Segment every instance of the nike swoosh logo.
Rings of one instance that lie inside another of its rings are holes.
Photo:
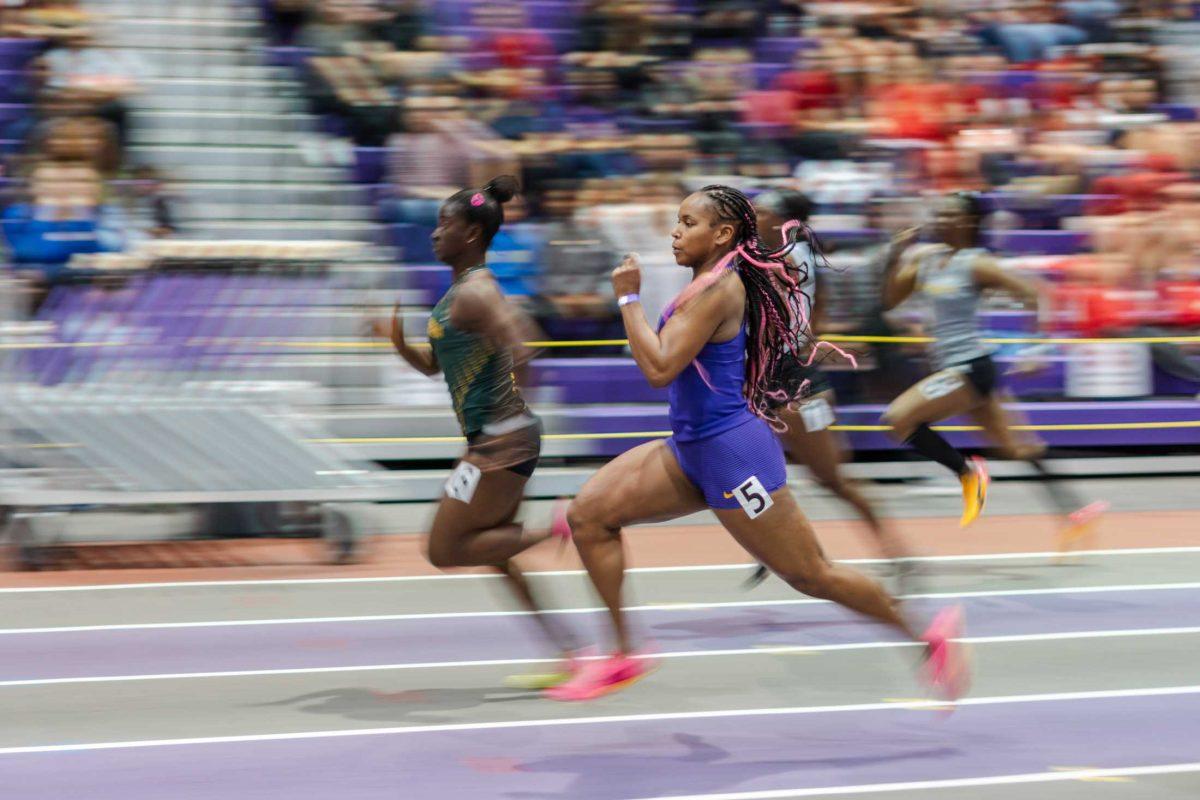
[[[723,497],[726,499],[733,499],[735,495],[731,492],[723,492]]]

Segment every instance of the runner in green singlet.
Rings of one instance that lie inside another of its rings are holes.
[[[562,667],[548,675],[514,677],[509,683],[526,688],[543,688],[569,678],[578,661],[571,632],[540,611],[528,583],[512,558],[553,535],[547,531],[528,531],[515,519],[527,482],[538,463],[543,425],[528,409],[520,392],[518,377],[530,355],[523,342],[534,329],[532,323],[507,300],[485,264],[485,253],[503,221],[503,205],[517,193],[517,179],[503,175],[480,189],[459,191],[443,203],[432,239],[435,255],[453,269],[454,282],[433,309],[427,327],[430,347],[413,346],[405,340],[403,327],[394,313],[390,322],[375,324],[376,334],[389,337],[400,357],[427,376],[443,373],[468,448],[446,484],[428,537],[427,552],[430,563],[439,568],[489,566],[501,572],[516,595],[563,654]]]

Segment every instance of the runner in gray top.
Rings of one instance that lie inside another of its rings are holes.
[[[1035,437],[1014,432],[1015,421],[996,388],[996,370],[989,349],[978,334],[976,317],[980,296],[985,289],[1006,292],[1037,308],[1038,287],[1004,269],[981,244],[983,208],[977,195],[958,192],[941,200],[935,216],[936,244],[915,245],[918,229],[903,230],[892,241],[884,277],[884,309],[891,309],[915,293],[924,296],[930,308],[931,355],[935,372],[900,395],[883,414],[895,440],[911,444],[918,452],[952,470],[961,480],[964,496],[964,511],[961,523],[964,528],[977,518],[986,501],[988,478],[985,462],[979,457],[966,458],[929,425],[964,413],[982,428],[983,435],[998,448],[1003,457],[1028,461],[1040,475],[1055,505],[1067,520],[1059,545],[1065,547],[1083,539],[1103,504],[1082,505],[1065,486],[1049,485],[1054,478],[1041,461],[1046,446]]]
[[[933,364],[938,370],[951,368],[991,354],[991,348],[982,343],[977,326],[977,315],[981,289],[976,282],[974,271],[977,260],[990,258],[984,248],[953,249],[943,244],[917,250],[913,257],[917,268],[916,291],[923,295],[931,309],[930,334],[934,340],[930,347]]]

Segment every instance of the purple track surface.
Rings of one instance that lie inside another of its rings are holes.
[[[185,672],[260,670],[360,665],[530,658],[547,651],[527,618],[517,616],[477,617],[451,618],[15,634],[0,635],[0,681]],[[640,611],[633,615],[634,622],[662,652],[859,643],[895,639],[891,632],[828,603],[773,606]],[[971,636],[1000,636],[1161,627],[1200,627],[1200,591],[1178,589],[1108,593],[1084,591],[1060,595],[1035,595],[963,599]],[[601,614],[569,614],[562,618],[592,639],[600,637]],[[936,604],[924,600],[914,607],[928,613]]]
[[[504,685],[506,675],[543,667],[512,664],[550,654],[528,617],[500,612],[471,577],[440,584],[282,584],[268,589],[279,622],[221,622],[225,614],[239,616],[250,585],[236,583],[62,594],[0,594],[9,627],[0,637],[0,800],[277,800],[669,800],[778,800],[794,796],[958,800],[1147,800],[1200,797],[1200,685],[1195,668],[1200,629],[1200,546],[1165,546],[1153,551],[1101,551],[1065,571],[1027,553],[922,563],[918,590],[937,594],[911,602],[919,618],[950,602],[965,606],[976,665],[974,689],[953,715],[908,701],[923,691],[911,677],[917,651],[885,649],[896,637],[828,603],[775,601],[777,585],[747,596],[739,587],[740,568],[714,575],[707,567],[673,567],[670,577],[638,575],[630,588],[659,600],[711,598],[713,605],[669,604],[632,612],[636,627],[665,657],[658,672],[636,686],[591,704],[559,704]],[[578,610],[556,616],[588,639],[600,637],[605,619],[598,611]],[[560,571],[552,588],[588,604],[581,577]],[[407,617],[352,619],[394,596]],[[1165,498],[1191,485],[1182,479],[1138,490]],[[1116,781],[1083,784],[1077,770],[1113,770]],[[132,617],[163,620],[163,625],[95,625]],[[299,617],[316,611],[336,619],[310,623]],[[19,633],[15,624],[51,625]],[[1016,775],[1031,783],[1003,786]],[[763,647],[800,648],[764,654]]]
[[[1174,696],[1035,702],[964,707],[946,721],[931,712],[902,709],[675,720],[654,720],[465,731],[429,731],[335,738],[182,745],[132,749],[0,756],[6,790],[23,800],[55,800],[79,796],[93,800],[159,800],[167,783],[173,800],[209,798],[285,798],[289,800],[501,797],[516,800],[612,800],[739,791],[778,790],[1033,773],[1082,764],[1112,767],[1181,763],[1195,760],[1200,739],[1200,694]],[[1042,796],[1038,786],[1019,791],[1014,797]]]

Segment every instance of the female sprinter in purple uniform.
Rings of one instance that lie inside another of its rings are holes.
[[[955,640],[963,630],[960,610],[942,610],[923,637],[918,637],[899,615],[896,601],[868,577],[826,560],[813,531],[785,483],[785,457],[771,424],[781,424],[770,403],[771,378],[784,351],[801,352],[806,348],[793,318],[798,284],[782,267],[790,246],[772,252],[759,241],[753,206],[742,192],[723,186],[709,186],[689,196],[681,205],[672,237],[676,263],[693,270],[693,280],[668,308],[657,331],[650,325],[638,300],[641,277],[636,257],[627,257],[612,275],[633,357],[652,385],[669,387],[671,438],[640,445],[608,463],[586,483],[558,523],[558,533],[572,533],[585,568],[610,614],[617,648],[609,657],[587,662],[565,683],[548,690],[547,695],[558,700],[589,700],[643,677],[652,661],[636,656],[622,608],[621,593],[625,565],[621,529],[637,522],[672,518],[708,508],[745,549],[800,592],[830,600],[893,627],[925,646],[925,673],[940,694],[951,699],[960,695],[967,679],[964,661]]]

